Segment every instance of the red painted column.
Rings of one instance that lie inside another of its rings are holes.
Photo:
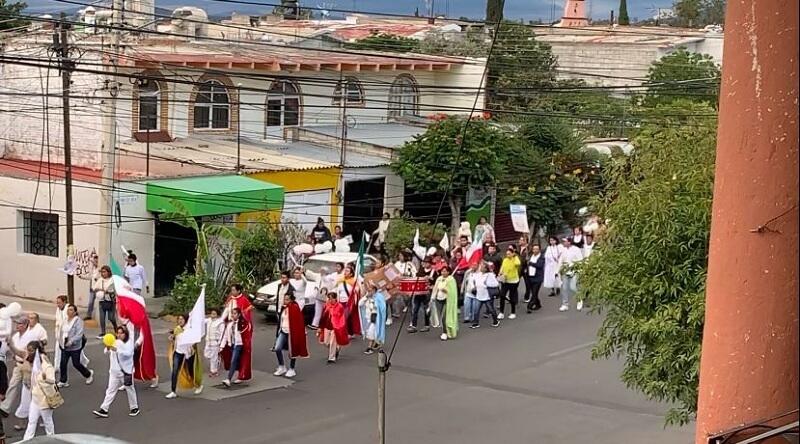
[[[695,443],[707,443],[708,436],[748,423],[787,412],[798,407],[798,37],[798,0],[736,0],[727,3],[720,111],[706,302],[706,313],[700,372],[699,400]]]

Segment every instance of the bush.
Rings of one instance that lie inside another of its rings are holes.
[[[223,304],[226,293],[224,285],[220,292],[213,276],[207,274],[201,277],[187,271],[176,277],[175,283],[170,293],[170,299],[165,306],[165,314],[176,315],[189,313],[192,309],[201,291],[202,284],[206,284],[206,308],[219,307]]]
[[[399,252],[406,248],[410,249],[413,245],[413,240],[417,227],[420,231],[420,244],[426,248],[432,245],[438,246],[442,237],[446,232],[444,225],[440,224],[434,225],[430,223],[418,223],[405,218],[391,219],[386,236],[385,247],[388,255],[392,261]]]
[[[245,233],[241,239],[235,257],[235,265],[233,273],[234,280],[242,284],[247,291],[254,291],[262,285],[276,277],[279,272],[276,268],[281,256],[281,239],[280,232],[275,223],[270,221],[265,218],[252,225]]]

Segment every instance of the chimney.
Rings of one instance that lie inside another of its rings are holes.
[[[565,6],[564,12],[559,25],[561,27],[585,27],[589,25],[588,19],[586,15],[585,0],[567,0]]]

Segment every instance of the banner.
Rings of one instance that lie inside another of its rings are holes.
[[[530,229],[528,223],[526,207],[525,205],[516,205],[512,204],[510,207],[510,214],[513,226],[516,232],[525,233],[529,233]]]

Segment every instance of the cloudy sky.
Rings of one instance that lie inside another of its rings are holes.
[[[426,0],[301,0],[301,5],[311,7],[323,6],[327,8],[403,14],[413,14],[417,7],[421,12],[426,10]],[[505,9],[505,16],[509,18],[531,20],[540,19],[545,22],[560,18],[565,0],[506,0]],[[212,14],[222,14],[236,11],[253,14],[269,12],[273,6],[237,5],[234,0],[156,0],[156,6],[163,8],[172,9],[179,6],[195,5],[204,8]],[[485,0],[432,0],[438,13],[446,13],[452,17],[464,16],[477,19],[483,19],[485,11]],[[655,7],[671,7],[671,0],[628,0],[628,8],[631,18],[644,18],[654,15],[649,11]],[[605,18],[609,16],[609,10],[618,8],[620,0],[586,0],[587,10],[593,18]],[[68,5],[52,0],[27,0],[30,10],[38,12],[49,12],[65,9],[73,9],[75,5]],[[277,4],[280,0],[246,0],[250,3]],[[92,0],[74,0],[81,3],[88,3]]]

